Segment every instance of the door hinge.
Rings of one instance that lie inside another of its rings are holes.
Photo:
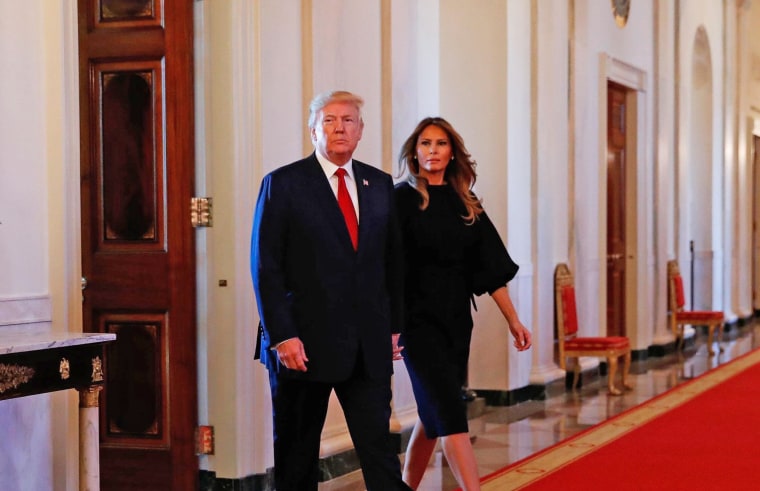
[[[214,427],[209,425],[201,425],[196,428],[196,455],[214,455]]]
[[[213,226],[213,203],[211,197],[193,197],[191,200],[191,220],[192,226],[196,228],[201,227],[209,227]]]

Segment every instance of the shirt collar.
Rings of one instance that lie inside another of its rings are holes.
[[[316,157],[323,171],[328,179],[332,178],[336,170],[340,167],[330,161],[327,157],[323,156],[320,152],[316,151],[315,152]],[[346,170],[347,174],[351,180],[355,181],[353,169],[353,160],[351,158],[345,165],[341,166]]]

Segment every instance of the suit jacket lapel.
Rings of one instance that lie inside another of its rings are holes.
[[[366,243],[368,233],[371,227],[370,213],[371,201],[370,195],[372,191],[370,187],[370,182],[366,177],[360,164],[355,159],[353,169],[356,182],[359,205],[359,250],[361,250],[363,242]]]

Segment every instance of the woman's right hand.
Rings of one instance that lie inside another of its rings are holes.
[[[512,335],[514,339],[514,345],[518,351],[524,351],[530,348],[532,344],[530,331],[526,327],[520,323],[515,323],[518,325],[510,325],[509,328]]]

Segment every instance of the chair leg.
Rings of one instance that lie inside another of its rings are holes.
[[[716,353],[715,352],[713,348],[713,343],[715,327],[716,327],[715,324],[711,324],[709,325],[708,326],[708,353],[711,357],[712,356]]]
[[[618,362],[618,356],[608,356],[607,359],[609,367],[608,380],[608,390],[610,395],[620,395],[623,393],[615,387],[614,381],[617,370]]]
[[[573,361],[573,380],[572,389],[576,391],[578,384],[580,376],[580,359],[578,358],[574,358]]]
[[[718,334],[718,338],[717,339],[719,351],[720,353],[724,352],[724,349],[722,345],[723,331],[723,324],[722,322],[717,325]]]
[[[629,390],[633,390],[633,384],[628,381],[631,362],[631,352],[630,350],[625,353],[624,358],[624,364],[622,374],[622,383],[624,388]]]
[[[683,325],[679,325],[676,331],[676,351],[680,351],[679,352],[683,350],[685,344],[685,340],[684,329]]]

